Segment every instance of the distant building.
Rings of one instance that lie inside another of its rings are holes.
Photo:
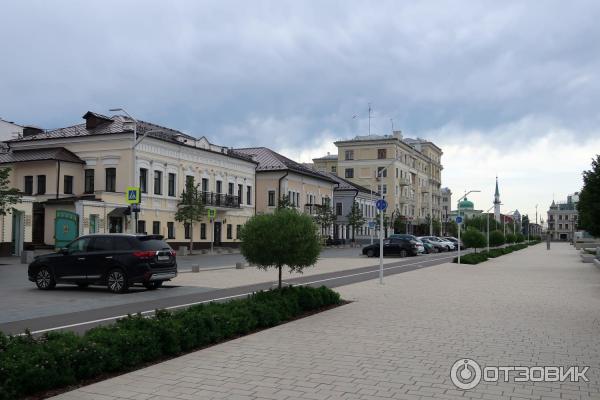
[[[473,202],[466,197],[458,203],[458,210],[451,211],[450,215],[452,220],[459,215],[464,218],[468,219],[477,216],[481,215],[484,211],[475,209]]]
[[[577,231],[578,215],[577,206],[579,199],[579,191],[567,196],[567,200],[563,202],[558,202],[553,201],[548,211],[548,233],[552,240],[572,241],[575,237],[575,232]]]
[[[497,222],[501,222],[501,211],[500,207],[501,205],[499,189],[498,184],[498,178],[496,175],[496,182],[494,198],[494,218]]]
[[[335,173],[340,177],[364,187],[381,193],[388,203],[386,213],[391,221],[401,217],[410,225],[426,224],[430,216],[435,220],[442,221],[441,200],[441,165],[442,150],[432,142],[422,139],[404,138],[400,131],[394,131],[392,135],[373,135],[357,136],[351,139],[341,140],[334,142],[338,149],[338,156],[330,155],[313,159],[316,170]]]
[[[5,120],[0,117],[0,141],[5,141],[17,138],[20,136],[22,136],[24,127],[13,122]]]
[[[452,209],[452,193],[450,189],[446,187],[441,189],[441,195],[442,221],[444,222],[448,222],[449,220]]]

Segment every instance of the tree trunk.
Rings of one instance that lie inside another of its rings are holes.
[[[282,267],[280,264],[278,267],[278,277],[279,275],[278,282],[278,289],[281,290],[282,288]]]
[[[193,223],[190,222],[190,242],[189,255],[192,255],[193,253]]]

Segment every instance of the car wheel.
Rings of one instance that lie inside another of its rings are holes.
[[[54,279],[53,275],[49,269],[43,266],[37,273],[35,278],[35,282],[38,288],[42,290],[48,290],[53,289],[56,285],[55,279]]]
[[[367,250],[367,254],[366,252],[367,257],[374,257],[375,253],[374,254],[374,250],[371,249]]]
[[[404,258],[405,257],[407,256],[407,251],[403,249],[403,250],[400,251],[400,257]]]
[[[161,287],[163,283],[163,281],[156,281],[152,282],[146,282],[143,284],[145,288],[149,290],[153,290],[157,289]]]
[[[119,269],[114,269],[108,272],[107,279],[107,286],[110,291],[114,293],[123,293],[127,291],[129,284],[128,286],[127,278],[123,270]]]
[[[90,285],[87,283],[79,283],[76,285],[80,288],[86,288]]]

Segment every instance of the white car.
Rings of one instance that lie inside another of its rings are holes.
[[[428,236],[427,239],[439,242],[441,244],[445,247],[446,247],[448,251],[450,251],[455,250],[455,246],[454,243],[451,242],[442,238],[437,237],[433,236]]]

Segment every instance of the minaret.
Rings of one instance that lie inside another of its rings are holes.
[[[500,217],[501,219],[500,212],[500,206],[501,204],[499,191],[498,184],[498,177],[496,177],[496,183],[494,199],[494,217],[497,222],[500,222]]]

